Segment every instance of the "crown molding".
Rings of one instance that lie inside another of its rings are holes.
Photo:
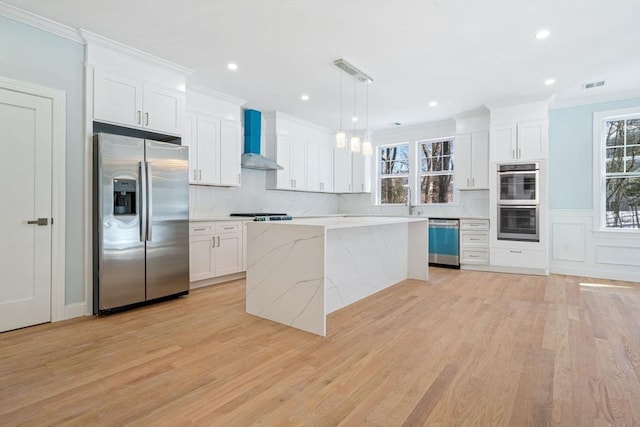
[[[244,106],[248,101],[215,90],[210,88],[193,83],[187,81],[186,86],[186,91],[187,93],[191,90],[228,102],[238,106]]]
[[[165,68],[171,69],[179,73],[188,75],[194,72],[192,69],[183,66],[129,46],[81,28],[78,31],[85,44],[91,44],[98,45],[117,52],[133,56]]]
[[[0,2],[0,15],[1,15],[14,20],[62,37],[78,43],[83,43],[83,40],[79,33],[76,29],[41,16],[2,2]]]

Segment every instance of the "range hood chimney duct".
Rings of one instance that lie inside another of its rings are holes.
[[[261,124],[262,116],[260,111],[248,109],[244,111],[244,153],[241,159],[241,167],[250,169],[261,170],[283,170],[284,168],[272,160],[265,157],[260,154],[261,140]]]

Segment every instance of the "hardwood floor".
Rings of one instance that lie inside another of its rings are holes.
[[[102,318],[82,318],[0,334],[0,425],[61,425],[338,426],[500,425],[505,426],[555,425],[572,426],[611,425],[640,426],[640,284],[555,275],[544,277],[461,271],[431,268],[429,282],[406,281],[328,316],[328,336],[323,338],[248,315],[244,311],[244,280],[194,290],[188,297]]]

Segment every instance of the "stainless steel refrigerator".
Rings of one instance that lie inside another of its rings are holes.
[[[98,133],[94,139],[94,314],[105,314],[137,304],[169,297],[187,294],[189,287],[188,184],[188,147],[164,142],[103,133]]]

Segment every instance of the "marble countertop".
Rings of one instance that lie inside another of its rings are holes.
[[[346,216],[344,217],[328,217],[306,218],[297,218],[287,221],[275,221],[255,222],[255,224],[272,225],[280,225],[284,226],[291,225],[304,225],[322,227],[329,229],[350,228],[405,223],[428,221],[428,217],[399,217],[377,216]]]
[[[389,218],[404,219],[425,220],[431,218],[463,219],[468,220],[488,220],[490,217],[472,216],[434,216],[430,217],[425,215],[398,216],[382,215],[364,215],[342,214],[321,214],[319,215],[293,215],[294,221],[312,219],[359,218]],[[253,217],[241,217],[222,216],[218,217],[196,218],[189,218],[189,222],[232,221],[253,221]]]

